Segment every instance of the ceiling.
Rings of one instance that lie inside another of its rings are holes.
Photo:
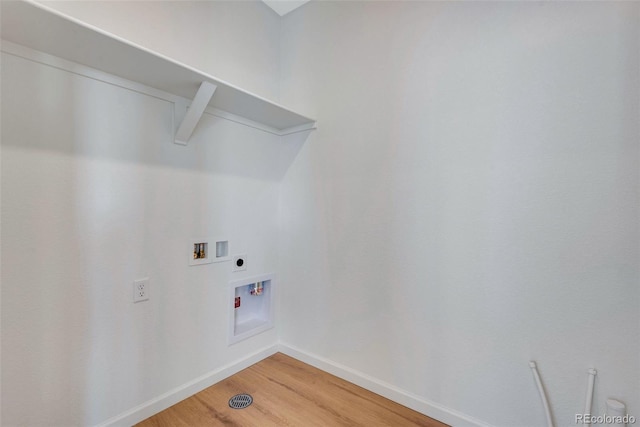
[[[283,16],[306,3],[311,0],[261,0],[281,16]]]

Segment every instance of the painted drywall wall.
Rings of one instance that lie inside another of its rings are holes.
[[[283,18],[281,101],[316,115],[319,125],[282,181],[281,281],[285,286],[281,300],[280,335],[283,342],[378,379],[420,397],[497,426],[544,426],[544,414],[527,362],[537,360],[559,426],[575,425],[574,414],[583,410],[588,367],[598,368],[593,413],[602,414],[608,396],[625,401],[631,414],[640,416],[639,168],[639,5],[630,3],[380,2],[312,2]]]
[[[277,267],[278,198],[279,182],[284,172],[279,137],[205,113],[187,147],[173,144],[173,102],[2,53],[2,172],[1,181],[2,203],[2,426],[97,425],[277,342],[274,329],[228,347],[229,280],[275,271]],[[250,262],[245,272],[233,273],[230,262],[189,267],[189,239],[208,236],[229,238],[231,253],[248,253]],[[133,280],[150,277],[150,300],[133,304]]]
[[[280,17],[261,1],[100,1],[40,1],[40,3],[80,20],[210,74],[244,89],[272,100],[278,100],[279,88],[279,39]]]

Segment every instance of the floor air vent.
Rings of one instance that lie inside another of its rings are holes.
[[[229,401],[229,405],[231,408],[238,409],[243,409],[247,407],[252,404],[253,400],[251,396],[248,394],[240,394],[233,396]]]

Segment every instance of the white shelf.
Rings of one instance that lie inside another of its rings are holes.
[[[209,82],[217,87],[208,106],[257,122],[286,134],[288,130],[297,131],[314,128],[315,120],[239,88],[205,73],[70,17],[40,4],[22,1],[3,1],[0,26],[2,39],[17,44],[80,64],[163,91],[193,100],[202,82]]]

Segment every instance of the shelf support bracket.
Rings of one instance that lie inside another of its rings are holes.
[[[200,86],[190,106],[175,135],[175,144],[187,145],[189,139],[203,114],[217,87],[217,86],[207,81],[203,81]]]

